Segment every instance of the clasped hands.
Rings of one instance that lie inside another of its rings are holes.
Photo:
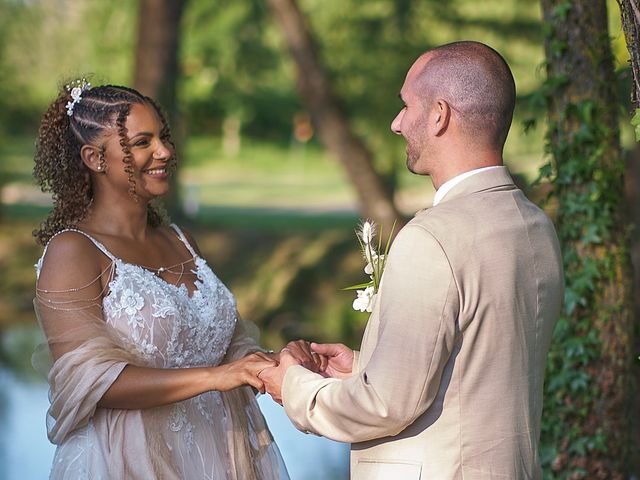
[[[354,354],[351,349],[342,344],[324,344],[310,343],[303,340],[291,341],[278,353],[272,353],[256,352],[230,363],[222,365],[216,381],[216,389],[222,391],[230,390],[245,385],[249,385],[262,393],[268,392],[277,403],[282,404],[282,385],[287,369],[294,365],[300,365],[325,377],[342,379],[351,376]]]
[[[276,356],[277,365],[270,366],[259,372],[258,377],[263,383],[265,391],[270,394],[274,401],[282,405],[282,385],[287,369],[295,365],[300,365],[323,376],[342,379],[350,376],[352,370],[353,356],[353,351],[342,344],[322,344],[312,343],[302,340],[296,340],[288,343]]]

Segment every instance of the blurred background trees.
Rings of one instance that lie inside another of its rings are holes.
[[[390,232],[401,216],[393,202],[391,189],[386,189],[381,175],[374,170],[372,154],[363,142],[354,135],[348,119],[333,92],[328,75],[318,56],[315,44],[304,17],[295,0],[268,0],[274,16],[283,33],[290,53],[296,65],[296,73],[298,90],[319,130],[321,139],[328,150],[334,154],[347,173],[350,182],[356,191],[359,201],[359,209],[364,216],[376,220],[384,232]]]
[[[623,213],[633,210],[638,198],[630,172],[638,171],[637,151],[628,118],[631,77],[618,6],[614,0],[485,0],[366,0],[237,0],[229,3],[204,0],[0,0],[0,359],[26,371],[29,336],[15,333],[34,330],[32,264],[40,253],[29,234],[46,213],[50,200],[33,188],[30,175],[34,139],[40,115],[65,79],[91,73],[93,83],[132,84],[161,101],[171,119],[181,159],[172,210],[191,228],[217,273],[235,292],[242,315],[259,323],[265,343],[274,347],[295,336],[356,345],[367,317],[351,310],[352,295],[338,290],[365,278],[352,231],[361,216],[373,217],[387,226],[397,214],[407,217],[432,203],[431,181],[407,173],[403,140],[390,133],[389,124],[401,106],[397,96],[407,70],[418,55],[432,46],[461,39],[478,39],[501,51],[514,71],[519,99],[505,154],[507,164],[529,196],[539,202],[551,194],[544,207],[556,219],[563,244],[568,284],[564,318],[557,329],[549,366],[543,434],[543,458],[546,478],[623,478],[633,458],[640,457],[624,412],[638,412],[638,395],[630,386],[638,374],[637,317],[631,317],[632,287],[629,250],[638,251],[637,237]],[[634,0],[618,0],[627,16]],[[627,180],[629,196],[624,201],[622,181]],[[540,168],[542,181],[532,186]]]
[[[135,50],[134,75],[133,87],[142,93],[156,100],[166,112],[169,123],[175,127],[174,140],[177,149],[176,155],[181,156],[180,147],[183,141],[178,114],[177,85],[180,73],[179,64],[179,46],[181,35],[181,19],[187,0],[140,0],[137,17],[137,40]],[[182,211],[179,204],[179,186],[176,176],[171,177],[172,187],[164,202],[168,210],[177,221],[182,219]]]

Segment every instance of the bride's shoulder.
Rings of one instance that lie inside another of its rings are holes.
[[[86,236],[74,230],[66,230],[55,235],[48,243],[43,254],[40,264],[39,283],[47,283],[64,284],[69,283],[70,287],[79,280],[90,278],[95,278],[101,274],[101,253],[94,243]]]
[[[82,256],[91,256],[96,254],[96,247],[93,241],[86,235],[76,230],[68,229],[58,233],[51,238],[46,247],[45,256]]]

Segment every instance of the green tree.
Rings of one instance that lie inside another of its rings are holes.
[[[546,34],[545,43],[547,78],[545,85],[548,110],[547,150],[553,161],[540,172],[552,182],[552,199],[556,208],[556,224],[563,251],[566,284],[564,310],[555,332],[548,363],[542,443],[546,476],[550,478],[627,479],[629,466],[631,375],[633,336],[633,320],[631,296],[632,277],[625,218],[623,185],[624,161],[620,146],[615,82],[605,0],[542,0]]]
[[[385,232],[391,232],[393,225],[400,216],[389,190],[385,188],[383,180],[373,166],[373,156],[365,144],[355,135],[332,90],[328,76],[317,55],[313,39],[306,25],[305,20],[295,0],[268,0],[274,15],[283,33],[296,67],[298,89],[318,128],[323,142],[329,151],[333,153],[347,173],[349,179],[357,193],[362,214],[379,222]]]
[[[205,0],[190,0],[184,19],[185,25],[182,53],[183,75],[180,84],[181,101],[187,110],[189,133],[227,135],[229,139],[243,135],[278,141],[288,141],[290,133],[291,120],[295,112],[302,108],[293,91],[293,80],[283,61],[284,55],[278,51],[273,39],[274,29],[261,0],[243,0],[235,2],[212,2]]]

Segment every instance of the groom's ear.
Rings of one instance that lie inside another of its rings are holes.
[[[451,108],[448,102],[443,99],[437,99],[433,106],[429,120],[432,131],[435,136],[441,136],[447,131],[451,117]]]

